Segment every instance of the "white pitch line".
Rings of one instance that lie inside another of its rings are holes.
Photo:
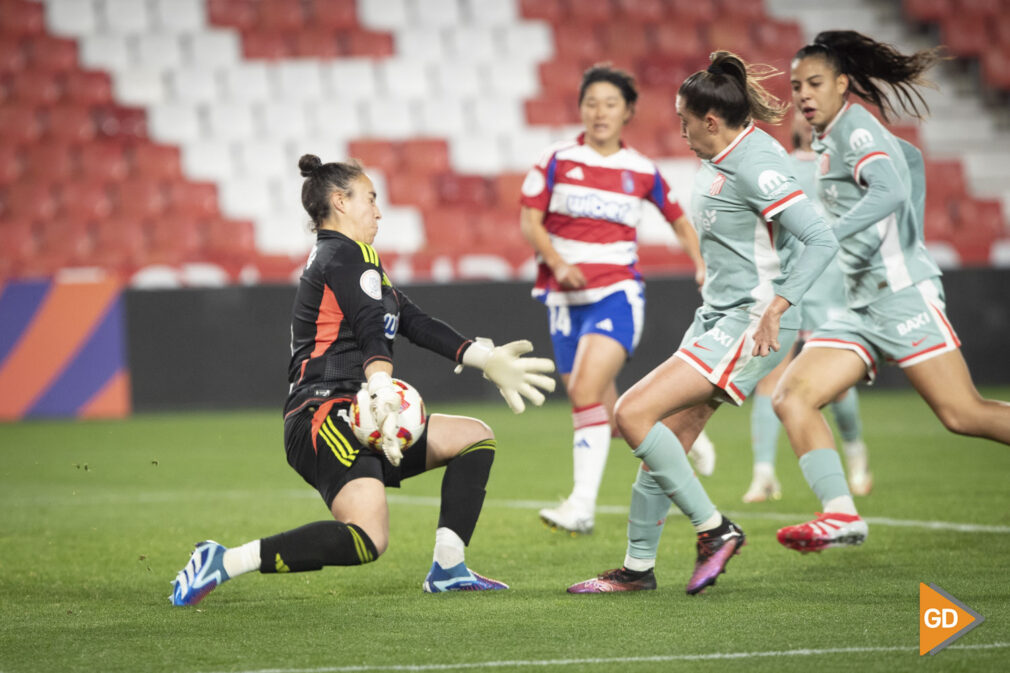
[[[389,671],[409,671],[413,672],[461,670],[481,668],[512,668],[602,665],[691,661],[733,660],[786,657],[898,652],[917,653],[917,648],[905,646],[883,646],[879,647],[859,647],[718,653],[595,658],[466,662],[449,664],[358,665],[311,668],[287,668],[253,669],[239,673],[359,673]],[[952,645],[946,650],[981,650],[1009,648],[1010,642],[997,642],[984,644],[964,645]]]

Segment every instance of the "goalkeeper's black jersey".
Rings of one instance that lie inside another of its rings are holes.
[[[416,344],[458,362],[470,341],[444,322],[428,316],[403,293],[392,286],[382,268],[378,255],[372,247],[331,230],[321,230],[301,276],[293,308],[291,328],[291,359],[288,372],[290,390],[285,406],[285,414],[311,400],[322,400],[338,395],[353,395],[365,380],[364,368],[376,359],[392,361],[394,337],[400,333]]]

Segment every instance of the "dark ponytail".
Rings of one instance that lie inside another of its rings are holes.
[[[362,166],[355,159],[345,163],[334,162],[323,164],[318,156],[306,153],[298,161],[301,176],[305,178],[302,188],[302,205],[312,219],[311,231],[316,232],[319,227],[330,215],[330,197],[333,191],[341,191],[351,195],[352,191],[350,185],[357,178],[364,174]]]
[[[788,105],[764,89],[760,81],[783,73],[769,65],[749,65],[733,53],[725,51],[717,51],[710,55],[710,64],[706,70],[696,72],[687,78],[678,91],[686,108],[698,117],[702,117],[711,110],[723,119],[730,128],[740,128],[752,119],[775,124],[782,120]]]
[[[917,87],[926,86],[935,88],[934,84],[924,77],[924,73],[938,62],[945,59],[939,47],[904,55],[891,45],[878,42],[855,31],[823,31],[816,36],[814,42],[801,48],[796,54],[795,60],[816,56],[822,57],[839,74],[845,74],[849,79],[849,91],[879,109],[885,121],[889,121],[889,115],[905,114],[920,119],[928,115],[929,108]],[[890,88],[890,95],[881,85]],[[891,100],[892,94],[897,100]]]

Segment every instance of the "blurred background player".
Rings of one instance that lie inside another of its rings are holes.
[[[707,273],[702,291],[703,301],[677,352],[621,396],[616,408],[617,427],[642,464],[632,489],[625,565],[569,587],[570,594],[655,589],[654,569],[659,541],[672,500],[689,518],[697,533],[697,560],[685,591],[695,595],[714,583],[746,540],[742,530],[718,511],[690,467],[683,446],[689,446],[722,402],[740,405],[757,383],[783,359],[797,337],[800,311],[792,309],[835,254],[838,248],[831,231],[795,181],[785,150],[770,136],[754,126],[754,119],[777,124],[784,115],[785,105],[764,90],[760,81],[779,72],[767,67],[748,68],[736,55],[723,51],[713,53],[709,67],[688,77],[678,90],[677,105],[683,136],[702,162],[695,181],[692,202]]]
[[[597,65],[584,72],[579,91],[579,107],[585,130],[577,139],[552,146],[528,173],[522,187],[521,231],[536,251],[540,269],[532,295],[547,305],[556,363],[572,405],[574,484],[572,492],[559,507],[539,510],[545,524],[576,533],[589,533],[593,530],[595,505],[608,454],[613,427],[613,409],[617,398],[616,377],[639,343],[645,310],[644,283],[637,267],[637,235],[645,200],[654,204],[671,225],[679,241],[696,266],[696,282],[703,283],[704,271],[696,234],[654,163],[621,141],[622,130],[633,118],[638,94],[632,75],[608,65]],[[704,452],[699,470],[711,472],[711,443],[704,437],[698,449]]]
[[[775,473],[775,461],[781,424],[772,407],[772,394],[783,373],[804,341],[809,339],[814,329],[845,310],[844,280],[837,260],[830,263],[804,296],[800,305],[801,323],[798,341],[779,365],[757,384],[751,414],[751,435],[754,465],[752,481],[742,499],[746,504],[781,498],[781,489]],[[829,403],[843,441],[850,490],[856,495],[867,495],[872,488],[872,475],[869,471],[866,445],[863,440],[857,390],[854,385]],[[794,150],[791,154],[794,176],[816,209],[824,216],[824,210],[817,197],[815,169],[816,154],[811,150],[812,128],[799,111],[794,109],[792,135]]]
[[[960,341],[947,319],[940,271],[924,246],[922,217],[925,195],[922,153],[890,133],[866,108],[850,100],[850,93],[879,108],[885,120],[896,111],[893,96],[904,113],[921,119],[928,110],[917,88],[928,83],[923,74],[940,59],[936,49],[907,55],[854,31],[825,31],[797,52],[792,64],[791,82],[798,108],[816,130],[812,147],[818,155],[818,192],[840,244],[839,261],[844,272],[848,311],[817,329],[798,358],[790,365],[774,394],[774,408],[785,427],[805,477],[822,504],[823,512],[813,521],[781,529],[777,536],[782,545],[802,552],[863,543],[869,530],[855,508],[830,431],[819,409],[863,378],[873,379],[880,363],[896,363],[949,431],[1010,443],[1010,404],[981,398],[959,349]]]
[[[396,434],[400,401],[392,381],[392,345],[398,332],[416,344],[463,365],[479,368],[499,389],[516,414],[524,410],[523,395],[539,406],[545,398],[538,388],[553,390],[555,381],[544,374],[555,368],[549,359],[519,357],[533,347],[523,340],[495,348],[488,340],[467,340],[446,323],[428,316],[390,283],[372,246],[381,216],[373,183],[357,163],[326,163],[313,155],[304,155],[298,163],[303,177],[302,204],[311,217],[318,238],[301,276],[294,305],[291,329],[290,391],[285,405],[284,440],[289,464],[320,493],[335,520],[320,521],[229,549],[213,541],[199,543],[185,568],[178,573],[171,598],[174,605],[194,605],[223,581],[254,570],[266,573],[310,571],[327,566],[358,565],[374,561],[387,549],[389,528],[385,487],[443,465],[442,496],[433,563],[422,587],[427,592],[507,589],[507,585],[469,571],[464,561],[464,547],[469,543],[481,510],[496,445],[491,428],[475,418],[432,414],[422,437],[402,456]],[[384,455],[360,446],[350,428],[347,411],[361,385],[367,386],[376,423],[382,430]]]

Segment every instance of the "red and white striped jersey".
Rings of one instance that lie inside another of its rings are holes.
[[[548,305],[576,305],[593,303],[620,289],[620,284],[641,282],[637,265],[637,228],[642,220],[644,201],[651,201],[671,224],[682,215],[683,211],[655,164],[637,151],[622,144],[620,151],[605,157],[584,143],[583,133],[576,140],[559,143],[549,148],[527,175],[522,186],[521,205],[545,212],[544,225],[557,252],[567,263],[577,265],[587,279],[587,286],[578,290],[565,290],[560,287],[547,266],[541,261],[532,295]]]

